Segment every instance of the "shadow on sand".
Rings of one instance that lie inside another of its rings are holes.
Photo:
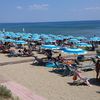
[[[100,80],[95,80],[97,79],[93,78],[89,80],[90,84],[93,85],[100,86]],[[75,82],[68,82],[69,85],[74,86],[85,85],[86,87],[86,84],[82,82],[83,83],[81,83],[77,81]],[[96,91],[96,93],[100,93],[100,91]]]
[[[86,84],[82,82],[82,83],[70,82],[68,82],[69,85],[74,86],[88,86]]]
[[[31,65],[38,66],[40,66],[45,67],[45,63],[41,62],[43,63],[34,62],[36,63],[31,63]]]
[[[100,91],[97,91],[95,92],[100,94]]]
[[[95,78],[91,78],[89,81],[91,85],[93,85],[100,86],[100,79],[98,80]]]
[[[72,74],[72,72],[71,74],[69,70],[59,69],[54,69],[56,70],[49,71],[49,72],[61,75],[62,77],[67,76],[71,76]]]

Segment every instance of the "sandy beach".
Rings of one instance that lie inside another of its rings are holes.
[[[29,62],[16,64],[9,64],[4,66],[0,66],[0,80],[10,80],[20,84],[24,86],[30,90],[31,91],[43,97],[47,100],[86,100],[99,100],[100,98],[100,85],[94,84],[95,83],[94,81],[95,75],[95,71],[82,72],[84,76],[85,76],[91,79],[91,81],[92,87],[90,87],[82,85],[78,86],[73,86],[69,84],[72,82],[72,77],[70,76],[69,78],[68,76],[62,77],[61,75],[54,72],[52,72],[52,68],[47,68],[43,66],[40,66],[32,65],[32,61]],[[5,54],[0,54],[1,61],[0,62],[0,63],[4,61],[11,61],[26,59],[32,59],[32,57],[30,58],[25,57],[23,58],[16,57],[14,58],[9,58],[4,55]]]
[[[0,100],[100,100],[100,0],[90,0],[92,2],[88,2],[89,0],[73,0],[73,2],[70,0],[58,0],[54,1],[50,0],[1,0],[0,5]]]

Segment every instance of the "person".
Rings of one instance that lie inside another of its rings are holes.
[[[22,50],[20,48],[18,51],[18,56],[22,56],[23,54]]]
[[[61,62],[63,62],[64,58],[60,55],[62,54],[59,54],[56,59]]]
[[[47,59],[50,60],[52,59],[52,50],[47,49],[46,51]]]
[[[74,76],[73,77],[74,83],[76,79],[77,81],[77,77],[78,78],[84,82],[82,83],[84,83],[88,86],[93,86],[89,83],[88,78],[84,77],[81,75],[81,71],[79,71],[79,70],[75,68],[73,71],[74,71]]]
[[[26,47],[24,47],[23,52],[24,55],[27,55],[28,51]]]
[[[97,57],[98,59],[96,63],[96,79],[100,79],[100,74],[99,76],[100,72],[100,56]]]
[[[79,77],[80,81],[79,79],[80,83],[82,80],[82,83],[84,83],[88,86],[92,86],[88,80],[88,78],[87,77],[83,77],[81,73],[82,72],[78,70],[77,67],[73,66],[71,63],[71,62],[66,63],[69,65],[69,69],[73,72],[73,83],[78,82],[76,81]]]
[[[93,42],[92,45],[92,51],[95,51],[95,46]]]

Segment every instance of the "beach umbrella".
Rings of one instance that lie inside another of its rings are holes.
[[[60,47],[53,45],[42,45],[41,48],[44,49],[49,49],[53,50],[56,49],[60,49]]]
[[[22,40],[18,40],[14,42],[17,44],[27,44],[27,42]]]
[[[0,37],[4,37],[5,35],[2,33],[0,33]]]
[[[14,34],[9,37],[13,38],[20,38],[21,36]]]
[[[63,36],[62,35],[58,35],[53,38],[56,40],[63,40]]]
[[[74,38],[74,37],[70,35],[66,37],[66,39],[70,39]]]
[[[89,41],[95,41],[93,42],[97,41],[100,41],[100,37],[94,37],[89,39],[91,40]]]
[[[37,41],[42,40],[38,37],[32,37],[31,40]]]
[[[81,47],[92,47],[92,45],[87,43],[77,43],[76,46]]]
[[[75,39],[70,39],[69,42],[77,43],[81,42],[79,40]]]
[[[61,50],[65,53],[78,55],[85,54],[88,52],[84,50],[79,48],[64,48]]]
[[[0,41],[4,41],[4,38],[0,37]]]
[[[80,36],[79,37],[75,37],[76,39],[81,40],[85,40],[86,38],[87,37]]]
[[[21,39],[28,40],[30,40],[30,37],[28,36],[24,36],[22,37],[21,38]]]
[[[49,38],[50,39],[46,39],[45,42],[48,43],[54,42],[54,40]]]
[[[36,41],[41,40],[40,37],[41,36],[37,34],[33,34],[31,40],[32,40]]]
[[[16,41],[12,39],[5,39],[2,41],[6,42],[10,42],[14,43]]]
[[[49,38],[49,36],[45,34],[41,34],[40,37],[43,38]]]

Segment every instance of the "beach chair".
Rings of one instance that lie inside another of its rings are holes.
[[[46,62],[45,61],[43,58],[38,58],[37,56],[33,56],[33,64],[36,63],[40,65],[45,66]]]
[[[74,71],[74,75],[73,78],[75,76],[77,78],[75,80],[73,79],[73,83],[77,85],[84,84],[86,84],[88,86],[92,86],[89,82],[89,78],[85,77],[82,76],[80,71],[79,71],[76,69],[72,71]],[[79,78],[79,79],[78,80],[78,78]]]
[[[63,76],[67,76],[65,75],[69,76],[72,76],[73,75],[73,71],[71,67],[69,65],[65,64],[64,67],[64,71],[62,75]]]
[[[83,78],[81,79],[75,80],[74,79],[73,84],[79,86],[80,85],[84,85],[82,84],[86,85],[91,86],[89,82],[89,79],[87,78]]]
[[[53,63],[53,71],[54,69],[57,70],[63,70],[64,68],[64,64],[62,62],[55,58],[52,58],[51,62]]]
[[[78,61],[84,61],[85,58],[84,55],[79,55],[77,58]]]
[[[95,65],[96,61],[95,58],[91,58],[90,62],[89,60],[87,64],[85,62],[84,62],[83,61],[83,65],[81,69],[81,70],[85,71],[94,70],[95,69]],[[85,63],[85,67],[84,64],[84,63]]]
[[[100,56],[100,49],[96,50],[96,55],[99,56]]]
[[[16,50],[10,50],[8,54],[9,57],[17,57],[19,55],[14,51]]]
[[[63,75],[64,77],[67,73],[68,76],[72,76],[74,72],[73,69],[77,69],[78,67],[75,63],[75,61],[73,64],[73,60],[67,60],[69,61],[65,61],[64,64],[64,69],[65,69],[63,73]]]

